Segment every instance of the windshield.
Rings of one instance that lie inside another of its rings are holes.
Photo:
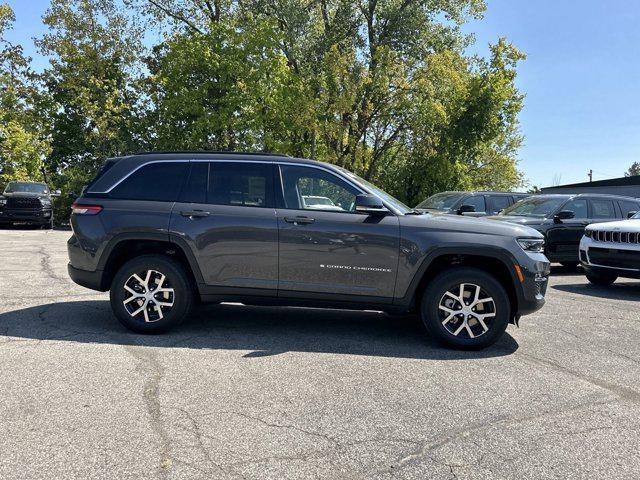
[[[558,197],[551,198],[537,197],[530,197],[520,201],[502,211],[499,215],[517,216],[548,217],[556,211],[558,207],[566,201],[566,198]]]
[[[447,192],[443,193],[436,194],[428,198],[416,206],[417,209],[430,209],[434,210],[445,211],[450,209],[462,198],[463,194],[454,192]]]
[[[632,217],[630,218],[636,219],[640,219],[640,211],[638,212]]]
[[[44,184],[21,182],[10,182],[6,187],[4,193],[24,193],[45,194],[49,193],[48,187]]]
[[[337,167],[344,173],[350,177],[356,180],[366,186],[371,192],[377,196],[382,200],[387,203],[391,205],[403,215],[414,211],[406,205],[389,194],[380,189],[371,183],[367,181],[347,170],[341,167]]]

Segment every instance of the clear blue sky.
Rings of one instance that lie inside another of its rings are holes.
[[[526,144],[520,151],[520,165],[531,185],[548,186],[559,177],[562,183],[586,181],[588,169],[594,169],[594,180],[621,176],[632,163],[640,160],[640,1],[625,0],[488,0],[488,9],[483,20],[466,25],[465,30],[476,33],[477,43],[473,50],[486,55],[488,43],[503,35],[529,56],[519,69],[518,87],[526,94],[525,107],[520,117]],[[49,2],[45,0],[8,0],[17,15],[16,26],[9,39],[24,44],[26,53],[34,57],[36,69],[46,64],[37,56],[31,38],[44,32],[40,19]]]

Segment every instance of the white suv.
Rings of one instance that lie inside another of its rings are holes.
[[[635,278],[640,279],[640,211],[627,220],[614,222],[592,224],[587,227],[580,244],[580,260],[589,281],[598,285],[611,285],[618,277]]]

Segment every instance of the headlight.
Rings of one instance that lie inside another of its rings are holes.
[[[5,206],[6,204],[6,199],[0,199],[0,207]]]
[[[51,201],[46,199],[42,199],[40,200],[43,207],[50,207],[51,205]]]
[[[516,240],[523,250],[529,252],[533,252],[540,253],[544,252],[544,239],[536,238],[520,238]]]

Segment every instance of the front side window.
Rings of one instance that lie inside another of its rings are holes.
[[[360,193],[357,189],[333,174],[316,168],[282,165],[281,170],[285,207],[289,209],[334,211],[335,212],[354,212],[356,196]]]
[[[592,199],[591,202],[593,213],[592,218],[597,219],[603,219],[616,218],[616,214],[614,205],[613,201],[610,200]]]
[[[159,162],[146,165],[133,173],[114,188],[111,192],[110,196],[117,199],[140,200],[172,202],[176,201],[185,176],[188,171],[188,162]]]
[[[486,210],[485,198],[481,194],[476,196],[471,196],[466,198],[462,201],[461,205],[469,205],[474,207],[474,212],[485,212]]]
[[[243,162],[214,162],[210,165],[207,203],[218,205],[257,207],[269,207],[273,205],[273,180],[271,164]]]
[[[569,202],[561,208],[562,210],[574,212],[575,216],[573,217],[580,219],[588,218],[588,212],[587,201],[584,199],[577,199]]]

